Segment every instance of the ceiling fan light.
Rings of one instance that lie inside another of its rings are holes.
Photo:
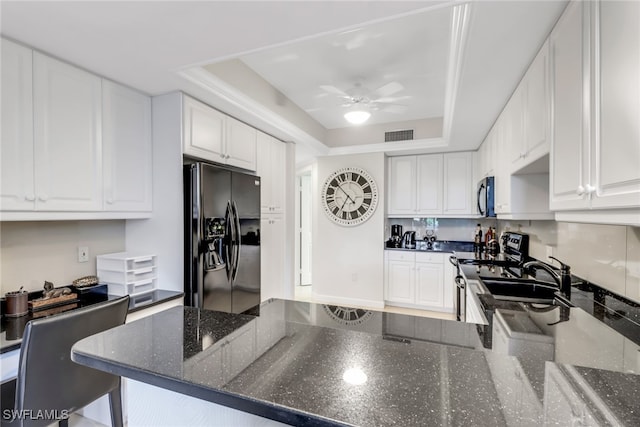
[[[344,118],[351,124],[361,124],[367,121],[371,116],[370,112],[361,110],[354,110],[348,112],[344,114]]]

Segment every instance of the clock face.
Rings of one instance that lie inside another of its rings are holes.
[[[323,207],[329,218],[337,224],[348,226],[358,225],[366,221],[375,211],[378,201],[378,191],[374,180],[367,172],[359,168],[341,168],[329,176],[325,182],[321,193]]]

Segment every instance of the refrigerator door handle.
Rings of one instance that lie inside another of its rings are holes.
[[[235,230],[233,222],[233,214],[232,210],[231,201],[228,199],[225,214],[225,235],[230,237],[227,241],[229,244],[225,244],[226,266],[227,272],[227,276],[230,280],[232,274],[234,262],[233,255],[233,247],[235,240]]]
[[[240,255],[241,251],[241,232],[240,223],[237,206],[234,200],[232,203],[232,214],[233,214],[236,239],[234,246],[234,251],[235,255],[234,260],[233,274],[232,277],[234,281],[236,280],[239,264]]]

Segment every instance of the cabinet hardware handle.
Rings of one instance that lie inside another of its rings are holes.
[[[46,195],[40,195],[38,198],[39,200],[44,202],[48,200],[48,196]]]
[[[35,195],[31,194],[25,196],[25,200],[30,201],[34,201],[35,199]]]
[[[589,194],[594,193],[596,190],[595,186],[589,185],[587,185],[586,188],[586,193]]]
[[[224,159],[225,158],[225,154],[221,153],[220,156],[220,157]]]
[[[114,202],[112,198],[108,198],[107,201],[108,204],[113,204]]]
[[[576,192],[578,196],[581,196],[585,194],[585,188],[582,186],[580,186],[578,187]]]
[[[226,157],[226,159],[229,159],[231,156],[227,154]]]

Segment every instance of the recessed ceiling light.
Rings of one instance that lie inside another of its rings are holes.
[[[371,115],[368,111],[360,110],[354,110],[348,112],[344,114],[344,118],[351,124],[361,124],[365,122],[369,119]]]

